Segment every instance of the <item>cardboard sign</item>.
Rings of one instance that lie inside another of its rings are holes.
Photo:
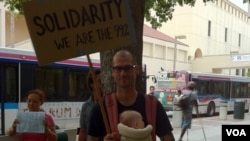
[[[33,1],[23,2],[23,8],[25,17],[34,48],[40,65],[46,65],[50,63],[62,60],[84,55],[127,46],[136,43],[134,27],[129,7],[127,0],[54,0],[31,0]]]
[[[17,124],[17,129],[16,129],[18,133],[25,133],[23,132],[32,133],[44,133],[45,131],[43,123],[43,121],[45,118],[45,112],[18,112],[17,117],[17,118],[19,122],[19,124]]]

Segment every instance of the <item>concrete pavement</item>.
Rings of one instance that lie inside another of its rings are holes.
[[[227,119],[222,120],[222,119],[219,118],[219,116],[208,117],[196,118],[193,119],[191,129],[188,130],[188,134],[186,133],[183,138],[183,141],[222,141],[222,125],[235,124],[250,125],[250,113],[246,112],[244,115],[244,119],[234,119],[234,114],[227,115]],[[174,127],[173,133],[176,140],[177,141],[178,141],[181,132],[181,128],[176,127],[175,129]],[[172,121],[172,119],[170,116],[170,120]],[[157,141],[160,141],[158,138]]]
[[[222,125],[229,125],[234,124],[241,125],[250,125],[250,113],[246,112],[245,114],[244,112],[244,119],[234,119],[234,115],[233,114],[227,115],[227,119],[223,120],[218,116],[208,117],[195,118],[193,119],[191,129],[188,130],[188,134],[186,133],[183,138],[183,141],[222,141]],[[65,130],[68,135],[68,141],[76,141],[76,129],[68,129],[70,130]],[[0,141],[19,141],[19,137],[14,137],[2,136],[1,138],[0,136]],[[174,136],[176,140],[177,141],[178,141],[181,132],[181,128],[177,127],[175,127],[173,131]],[[172,122],[173,121],[172,117],[170,117],[170,121]],[[159,137],[158,139],[157,137],[157,141],[160,141]]]

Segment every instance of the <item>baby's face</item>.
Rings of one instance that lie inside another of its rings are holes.
[[[138,129],[143,129],[145,126],[143,121],[141,120],[140,119],[137,123],[135,128]]]

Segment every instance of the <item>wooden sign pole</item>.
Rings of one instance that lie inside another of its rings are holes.
[[[103,96],[102,98],[100,88],[100,84],[97,80],[92,64],[89,54],[86,55],[88,60],[90,71],[90,72],[92,76],[94,86],[93,90],[94,88],[94,100],[97,100],[98,104],[99,104],[102,115],[104,122],[106,130],[107,133],[111,133],[110,126],[109,128],[109,123],[107,117],[105,109],[103,102]]]

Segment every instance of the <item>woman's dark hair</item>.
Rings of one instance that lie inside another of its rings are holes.
[[[179,89],[177,92],[181,94],[183,92]]]
[[[92,86],[90,85],[94,83],[93,82],[92,76],[90,70],[87,76],[87,83],[86,81],[87,87],[89,90],[90,91],[92,92],[93,90]],[[100,69],[95,69],[94,72],[95,70],[95,75],[100,75],[100,71],[101,73]]]

